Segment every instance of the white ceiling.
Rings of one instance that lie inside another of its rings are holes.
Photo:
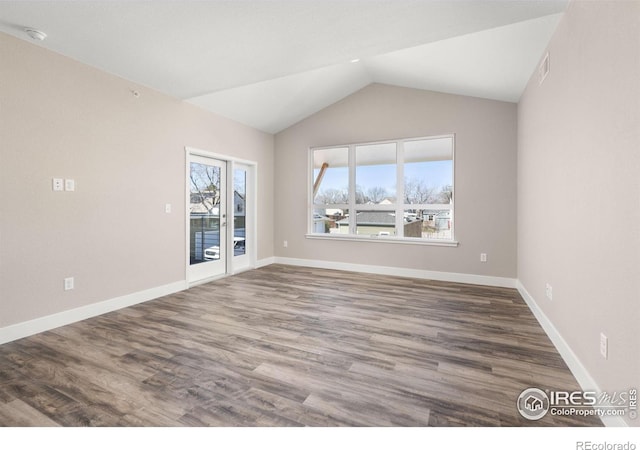
[[[0,1],[0,30],[137,83],[142,84],[265,131],[275,133],[343,98],[372,82],[376,82],[516,102],[535,68],[568,0],[316,0],[80,1],[22,1]],[[26,26],[47,32],[47,39],[41,42],[31,41],[23,31]]]

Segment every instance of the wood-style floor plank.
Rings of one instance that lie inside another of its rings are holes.
[[[528,387],[554,390],[579,390],[579,386],[518,293],[514,289],[499,288],[278,265],[272,265],[0,346],[0,426],[600,426],[596,418],[547,416],[533,423],[521,417],[515,407],[517,396]]]
[[[0,404],[0,422],[5,426],[21,427],[26,426],[51,427],[61,426],[48,417],[26,403],[18,399],[14,399],[8,403]]]

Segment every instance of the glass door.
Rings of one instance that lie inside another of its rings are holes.
[[[252,220],[251,207],[253,200],[251,197],[252,192],[248,188],[250,181],[249,177],[250,173],[250,167],[242,164],[234,163],[233,168],[233,208],[229,215],[233,217],[233,272],[250,267],[250,253],[254,244],[251,231]]]
[[[226,270],[227,241],[226,179],[226,162],[192,154],[189,157],[188,177],[189,207],[189,265],[188,274],[189,282],[194,282],[225,274]]]

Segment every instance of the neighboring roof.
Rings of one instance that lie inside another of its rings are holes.
[[[448,210],[423,210],[423,215],[433,215],[437,217],[446,218],[450,217],[450,211]]]
[[[357,225],[391,225],[395,224],[395,215],[396,214],[384,211],[362,211],[357,213]],[[450,218],[450,211],[446,210],[426,210],[422,213],[425,215],[433,215],[439,218]],[[349,217],[347,217],[336,222],[340,225],[348,225],[349,221]]]
[[[216,203],[215,206],[211,200],[212,199],[205,199],[205,202],[193,203],[190,204],[190,214],[217,214],[219,207]]]
[[[357,213],[357,225],[391,225],[395,224],[395,214],[387,212],[379,211],[363,211]],[[343,224],[348,224],[348,218],[344,218],[336,223]]]

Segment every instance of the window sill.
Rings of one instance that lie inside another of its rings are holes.
[[[327,240],[360,242],[375,242],[395,244],[422,245],[448,247],[457,247],[460,243],[454,240],[428,240],[417,238],[400,238],[386,237],[364,236],[353,235],[321,234],[305,234],[306,239]]]

